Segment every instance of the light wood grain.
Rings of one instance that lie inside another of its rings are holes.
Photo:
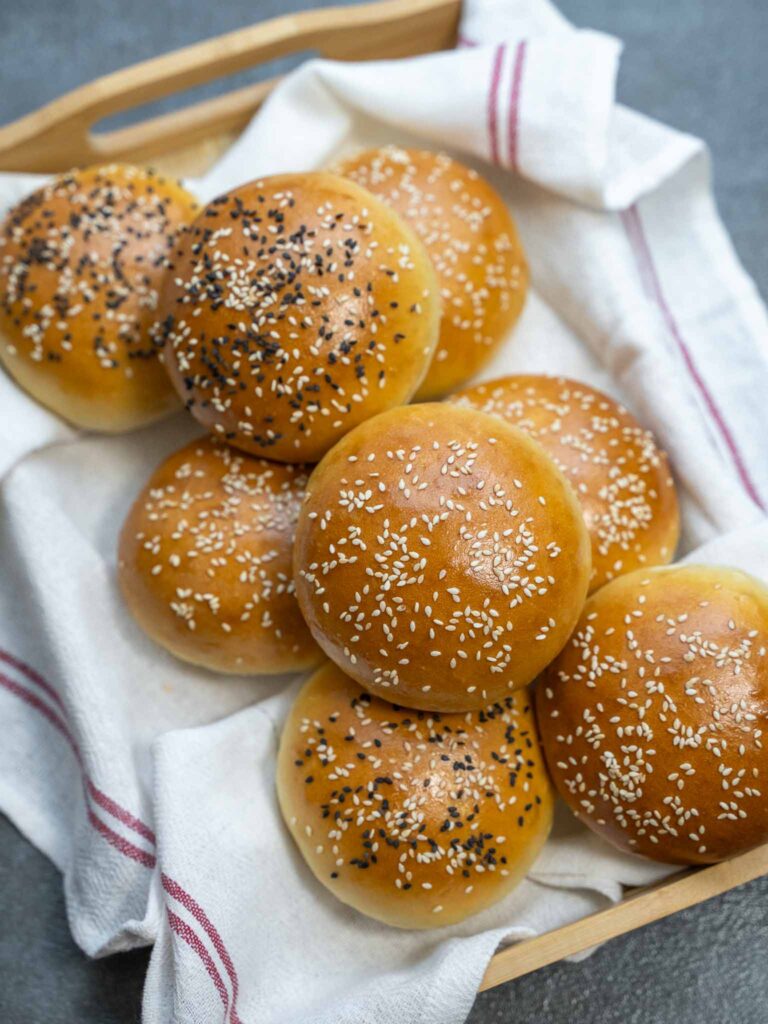
[[[656,885],[630,894],[622,902],[563,927],[498,952],[491,960],[480,986],[482,991],[530,972],[704,901],[768,873],[768,844],[708,868],[686,871]]]
[[[189,147],[210,135],[233,135],[243,127],[276,83],[276,79],[228,93],[221,98],[193,105],[175,114],[151,119],[122,130],[95,134],[92,127],[103,118],[280,57],[309,49],[329,58],[351,60],[400,57],[447,48],[455,43],[461,0],[390,0],[348,8],[329,8],[287,15],[221,36],[115,72],[84,85],[35,112],[0,129],[0,169],[51,172],[95,162],[128,159],[141,161]]]
[[[279,80],[264,81],[107,134],[93,131],[93,126],[105,117],[285,55],[311,49],[334,59],[359,60],[396,57],[435,51],[455,44],[461,0],[387,0],[359,7],[326,9],[289,15],[225,35],[116,72],[81,87],[24,118],[0,128],[0,170],[55,172],[94,162],[117,160],[152,164],[164,172],[178,176],[200,175],[228,147]],[[768,873],[768,845],[713,867],[679,874],[651,888],[632,892],[623,902],[569,925],[498,952],[491,960],[480,987],[487,989],[664,917]]]

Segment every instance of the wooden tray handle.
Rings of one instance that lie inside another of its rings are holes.
[[[637,890],[619,903],[553,931],[498,951],[491,960],[479,988],[483,991],[641,927],[716,896],[768,873],[768,844],[710,867],[684,871],[650,887]]]
[[[80,87],[31,114],[0,128],[0,170],[51,172],[89,163],[121,159],[142,160],[167,149],[192,144],[212,131],[232,133],[244,125],[278,80],[272,79],[115,132],[93,133],[92,126],[102,118],[301,50],[312,49],[331,59],[356,60],[398,57],[444,49],[455,43],[461,0],[386,0],[357,7],[324,9],[286,15],[202,42],[112,73]]]

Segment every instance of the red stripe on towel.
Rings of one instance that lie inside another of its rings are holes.
[[[0,685],[42,714],[67,740],[77,760],[81,763],[79,750],[66,725],[53,710],[38,697],[4,675],[0,673]],[[154,867],[156,861],[153,855],[139,848],[111,829],[94,814],[91,808],[86,807],[89,822],[113,847],[126,856],[143,864],[148,867]]]
[[[200,924],[211,941],[222,962],[231,981],[232,993],[232,1004],[228,1014],[232,1024],[241,1024],[236,1008],[239,986],[239,979],[230,954],[219,932],[198,902],[175,881],[165,874],[161,874],[162,883],[166,891],[189,911]],[[76,742],[64,720],[38,696],[0,672],[0,685],[43,715],[65,738],[82,769],[82,759]],[[158,860],[154,854],[139,847],[115,831],[93,812],[86,802],[87,817],[90,825],[118,852],[149,869],[154,869]],[[218,969],[197,934],[167,907],[168,918],[172,929],[198,953],[214,983],[226,1008],[230,1005],[227,991]],[[96,804],[152,843],[156,842],[154,832],[140,820],[102,791],[84,774],[86,797],[90,796]],[[7,654],[2,660],[18,668],[25,663]],[[52,688],[39,676],[33,680],[47,692]],[[24,673],[27,678],[38,675],[26,665],[29,671]]]
[[[43,715],[66,739],[78,762],[82,765],[81,756],[75,740],[66,724],[53,709],[41,699],[4,674],[0,673],[0,684],[6,689]]]
[[[173,913],[170,909],[166,908],[169,922],[171,929],[178,935],[195,951],[202,961],[217,990],[225,1009],[228,1007],[229,1001],[225,985],[215,964],[205,947],[197,935],[186,922]]]
[[[154,845],[157,841],[154,831],[142,821],[124,808],[97,787],[89,777],[86,782],[89,793],[94,801],[96,803],[118,820]]]
[[[101,790],[87,775],[85,781],[92,799],[115,818],[153,844],[157,843],[155,833],[149,826]],[[65,722],[44,702],[16,683],[2,676],[12,686],[6,686],[32,706],[36,707],[67,739],[79,763],[82,768],[82,758],[75,740]],[[56,689],[38,672],[19,658],[0,648],[0,660],[15,668],[52,698],[66,715],[66,709]]]
[[[25,677],[36,684],[48,694],[63,711],[65,711],[64,705],[58,693],[53,686],[44,679],[39,673],[26,663],[9,652],[0,647],[0,660],[20,671]]]
[[[506,47],[502,44],[496,48],[493,59],[488,98],[488,126],[490,157],[494,164],[499,164],[498,115],[498,98],[504,55]]]
[[[87,807],[88,819],[92,827],[111,845],[123,855],[151,869],[156,865],[156,856],[138,847],[111,829],[108,825],[95,815],[92,809]]]
[[[162,872],[161,879],[164,889],[175,899],[185,907],[199,923],[207,934],[226,969],[232,984],[233,999],[232,1020],[237,1024],[235,1007],[239,988],[239,980],[231,957],[218,931],[200,905],[184,890],[180,884]]]
[[[42,714],[66,739],[82,769],[82,761],[78,747],[65,722],[45,702],[13,680],[0,673],[0,685]],[[115,832],[95,815],[88,805],[86,808],[88,819],[92,827],[97,831],[119,852],[149,868],[154,867],[156,860],[153,854],[143,850]],[[90,781],[86,784],[90,787]]]
[[[768,511],[757,491],[735,439],[696,364],[692,354],[682,334],[664,294],[656,266],[647,239],[637,204],[633,204],[621,217],[637,260],[641,278],[650,296],[659,308],[667,328],[682,356],[685,365],[730,455],[735,468],[748,495],[763,512]]]
[[[509,162],[511,169],[518,171],[518,147],[520,100],[522,78],[526,54],[526,40],[521,40],[517,45],[514,62],[510,99],[508,140]]]

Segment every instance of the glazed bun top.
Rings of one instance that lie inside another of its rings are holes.
[[[382,198],[407,220],[426,246],[438,275],[442,300],[442,318],[439,343],[432,362],[416,397],[421,400],[440,398],[469,379],[485,365],[516,322],[522,310],[528,286],[528,268],[516,227],[504,201],[478,173],[442,153],[390,146],[367,151],[340,162],[338,171]]]
[[[593,591],[615,577],[641,567],[668,563],[672,560],[679,536],[678,502],[668,460],[650,432],[644,429],[624,407],[602,392],[583,383],[564,378],[535,375],[508,376],[472,387],[453,396],[454,401],[498,416],[531,434],[548,452],[571,483],[579,499],[592,543],[592,577],[590,587]]]
[[[306,467],[274,463],[242,453],[210,438],[198,438],[168,457],[152,474],[131,508],[119,538],[118,578],[128,606],[149,636],[180,658],[218,672],[245,674],[269,674],[303,670],[314,666],[322,658],[302,618],[295,597],[291,566],[295,524],[308,477]]]
[[[37,400],[76,426],[103,431],[128,431],[178,408],[178,401],[158,357],[159,345],[154,331],[159,291],[177,233],[196,214],[196,202],[179,184],[137,167],[114,165],[70,172],[39,188],[10,211],[0,230],[0,357],[15,380]]]
[[[401,708],[369,695],[330,663],[318,671],[298,695],[284,728],[278,757],[277,788],[283,817],[314,876],[342,901],[369,916],[401,928],[432,928],[453,924],[497,902],[520,881],[545,842],[552,821],[553,792],[545,770],[527,689],[519,691],[481,712],[444,715]]]
[[[589,541],[576,497],[560,472],[539,445],[522,432],[491,416],[448,404],[424,404],[394,409],[362,424],[335,446],[313,472],[298,521],[294,557],[298,601],[317,642],[344,671],[372,692],[411,707],[453,712],[481,707],[530,682],[561,649],[581,613],[590,573]]]
[[[168,368],[177,389],[195,418],[218,436],[251,453],[286,462],[315,461],[348,430],[377,412],[408,401],[422,380],[438,338],[439,296],[435,275],[424,247],[407,225],[389,208],[354,183],[326,173],[281,175],[253,182],[212,201],[180,241],[162,300]]]
[[[765,735],[768,718],[768,587],[748,575],[731,569],[688,565],[637,571],[609,583],[589,599],[573,637],[537,687],[537,712],[549,769],[562,796],[582,821],[620,848],[670,863],[710,863],[768,841],[768,746]]]

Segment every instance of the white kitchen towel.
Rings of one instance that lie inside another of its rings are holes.
[[[564,814],[528,880],[502,904],[458,927],[411,934],[376,925],[337,903],[311,879],[278,819],[273,783],[276,736],[298,680],[223,679],[179,663],[144,638],[119,601],[114,578],[116,537],[126,509],[155,463],[199,431],[183,414],[129,436],[106,438],[78,433],[37,406],[0,373],[0,717],[0,808],[62,869],[71,929],[81,947],[93,956],[154,941],[143,1012],[147,1023],[232,1021],[298,1024],[345,1021],[450,1024],[464,1020],[490,955],[499,943],[556,927],[620,897],[623,885],[651,881],[667,869],[615,852]],[[615,105],[614,92],[619,44],[603,34],[573,30],[546,0],[470,0],[463,14],[459,50],[409,60],[354,64],[311,61],[286,79],[233,148],[195,187],[204,198],[263,173],[318,167],[350,149],[383,141],[445,147],[486,174],[508,201],[521,227],[534,282],[523,319],[484,377],[504,372],[560,372],[582,378],[625,400],[670,451],[683,498],[684,550],[690,557],[739,565],[768,578],[768,320],[754,287],[738,263],[713,204],[704,144]],[[8,206],[38,181],[31,176],[0,175],[0,200]]]

